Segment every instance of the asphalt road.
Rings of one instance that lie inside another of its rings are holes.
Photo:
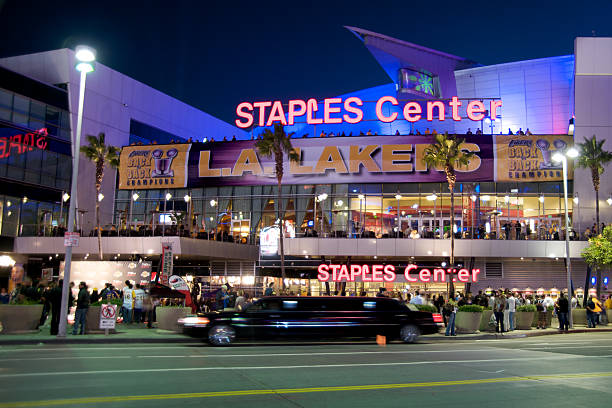
[[[215,348],[200,344],[0,346],[0,408],[13,407],[80,406],[87,407],[178,407],[234,406],[263,407],[390,407],[413,406],[431,407],[518,406],[556,407],[609,406],[612,396],[612,333],[588,333],[512,339],[488,340],[429,341],[416,344],[392,344],[382,347],[375,344],[262,345]]]

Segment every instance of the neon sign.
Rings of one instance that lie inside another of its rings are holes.
[[[378,264],[372,265],[362,264],[345,265],[333,264],[320,264],[318,268],[318,280],[322,282],[353,282],[357,281],[366,282],[395,282],[399,280],[394,265],[382,265]],[[403,275],[403,279],[399,278],[408,282],[422,282],[427,283],[450,282],[478,282],[479,269],[472,269],[471,273],[468,269],[421,268],[417,274],[418,266],[414,264],[408,264],[404,270]]]
[[[22,154],[28,151],[32,151],[35,147],[42,150],[46,149],[47,145],[47,141],[46,139],[48,132],[46,128],[42,128],[31,133],[19,134],[8,137],[0,137],[0,159],[10,157],[15,148],[17,154]]]
[[[239,118],[234,121],[239,128],[247,128],[255,124],[259,126],[270,126],[277,122],[286,125],[294,125],[297,117],[306,116],[306,123],[314,125],[319,124],[339,124],[344,123],[355,124],[363,121],[364,115],[361,107],[364,103],[359,97],[349,97],[344,100],[340,98],[329,98],[323,100],[323,117],[315,117],[320,107],[316,99],[302,100],[289,100],[286,113],[281,101],[241,102],[236,109],[236,113]],[[425,113],[421,104],[413,101],[405,104],[401,113],[394,112],[386,116],[382,108],[388,105],[399,106],[398,100],[392,96],[383,96],[377,100],[375,108],[377,120],[387,123],[403,119],[409,122],[417,122],[423,118],[430,122],[434,120],[445,121],[446,105],[443,101],[426,101],[425,106]],[[482,121],[485,117],[486,107],[482,101],[476,100],[469,102],[466,107],[467,118],[473,121]],[[454,122],[463,120],[459,113],[459,108],[464,104],[454,95],[448,103]],[[502,106],[502,100],[490,100],[490,117],[497,118],[497,109]],[[339,115],[343,108],[347,113]]]

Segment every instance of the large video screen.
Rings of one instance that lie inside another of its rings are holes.
[[[436,90],[433,76],[428,74],[409,69],[404,68],[400,70],[400,76],[401,80],[400,82],[402,90],[407,91],[411,93],[420,94],[428,96],[436,96]]]

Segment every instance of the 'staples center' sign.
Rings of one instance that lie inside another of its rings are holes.
[[[471,273],[468,269],[421,268],[414,264],[407,265],[402,275],[398,276],[394,265],[382,265],[378,264],[372,265],[363,264],[365,265],[354,264],[350,265],[328,264],[320,264],[318,268],[318,280],[322,282],[353,282],[357,281],[366,282],[394,282],[398,281],[431,283],[458,282],[466,283],[469,282],[478,282],[479,269],[472,269]]]
[[[317,113],[320,108],[316,99],[302,100],[290,100],[286,106],[286,110],[281,101],[241,102],[235,110],[238,117],[235,122],[238,127],[247,128],[255,124],[259,126],[270,126],[277,122],[286,125],[292,125],[296,124],[296,118],[306,116],[306,124],[340,124],[344,123],[355,124],[361,122],[364,118],[363,106],[364,102],[359,97],[350,97],[345,99],[339,98],[328,98],[323,101],[322,116],[317,118]],[[396,106],[400,104],[394,96],[383,96],[376,101],[375,112],[378,120],[387,123],[403,119],[409,122],[416,122],[423,119],[431,122],[435,119],[441,121],[445,120],[447,103],[450,108],[452,120],[459,121],[463,119],[459,113],[459,109],[464,103],[457,96],[453,96],[448,102],[443,101],[407,102],[400,112],[384,112],[388,106]],[[484,119],[487,108],[483,102],[478,100],[467,102],[466,109],[467,118],[473,121],[480,121]],[[502,100],[491,100],[489,108],[490,117],[497,118],[497,109],[502,106]]]

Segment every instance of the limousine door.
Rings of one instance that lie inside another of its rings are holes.
[[[238,319],[241,321],[233,322],[235,327],[236,325],[240,336],[256,339],[261,338],[269,338],[279,336],[279,322],[281,315],[281,301],[277,299],[263,299],[252,304]]]

